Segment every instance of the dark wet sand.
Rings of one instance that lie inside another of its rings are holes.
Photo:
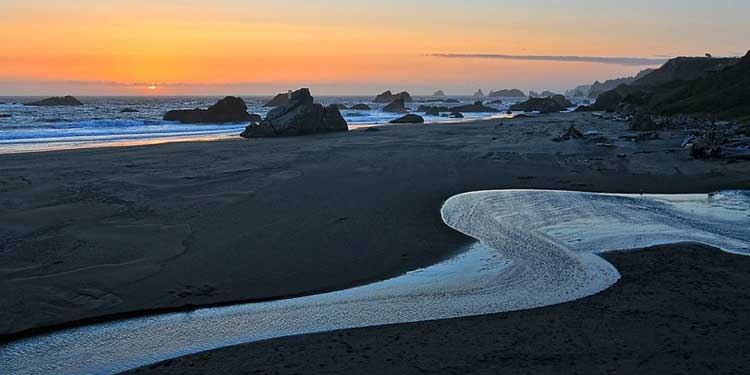
[[[577,301],[550,307],[485,316],[350,330],[278,339],[192,355],[133,371],[128,374],[468,374],[747,374],[750,369],[750,258],[726,253],[702,245],[680,244],[661,246],[636,252],[616,252],[603,255],[624,275],[621,281],[602,293]]]
[[[535,188],[619,192],[681,193],[750,188],[748,162],[695,161],[679,148],[685,133],[678,131],[661,132],[661,139],[637,143],[620,140],[628,124],[598,119],[592,113],[551,115],[538,118],[484,121],[467,124],[392,126],[376,130],[293,138],[181,143],[136,147],[81,150],[0,156],[0,336],[9,339],[33,330],[68,323],[204,305],[275,298],[344,288],[396,275],[449,257],[469,239],[445,226],[438,215],[443,201],[456,194],[481,189]],[[551,140],[573,123],[582,131],[599,130],[615,147],[599,146],[595,140],[556,143]]]

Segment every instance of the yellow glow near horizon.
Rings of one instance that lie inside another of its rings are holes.
[[[602,10],[581,0],[569,0],[564,8],[556,4],[538,5],[505,1],[469,0],[459,3],[440,0],[405,4],[394,0],[383,0],[377,7],[363,0],[312,0],[306,1],[280,0],[276,2],[217,0],[210,5],[194,2],[171,0],[159,1],[131,0],[127,6],[90,0],[70,0],[63,3],[50,0],[37,0],[27,3],[8,1],[0,5],[0,81],[22,82],[13,87],[36,82],[84,82],[79,87],[116,93],[155,91],[166,95],[200,90],[207,86],[247,83],[242,89],[270,93],[292,85],[322,85],[342,92],[354,86],[369,90],[385,85],[404,84],[399,88],[419,87],[469,91],[473,88],[550,88],[631,74],[643,67],[532,61],[451,60],[427,56],[433,53],[488,53],[534,55],[620,56],[653,57],[656,53],[675,54],[711,40],[711,33],[723,38],[727,49],[740,45],[722,31],[750,28],[731,23],[707,24],[699,19],[686,28],[671,32],[672,25],[664,23],[673,14],[630,12],[626,6],[603,27],[600,13],[616,5],[601,5]],[[149,84],[155,76],[164,84]]]

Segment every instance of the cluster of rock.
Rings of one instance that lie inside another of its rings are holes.
[[[166,121],[176,121],[184,123],[236,123],[257,120],[260,116],[256,114],[252,115],[247,112],[247,107],[244,101],[240,98],[228,96],[206,109],[202,109],[198,108],[190,110],[175,110],[167,112],[162,118]]]
[[[510,106],[509,110],[512,111],[537,112],[544,114],[564,111],[575,105],[562,95],[555,95],[553,96],[541,98],[537,97],[532,97],[525,102],[515,104]]]
[[[399,99],[405,102],[412,102],[413,100],[411,96],[408,92],[404,91],[396,94],[394,94],[389,90],[377,96],[374,100],[375,103],[391,103]]]
[[[240,136],[247,138],[274,137],[283,136],[292,136],[343,131],[348,131],[348,125],[337,107],[333,106],[324,107],[320,104],[314,103],[314,99],[307,88],[303,88],[292,93],[288,104],[276,107],[269,112],[266,118],[258,124],[250,124]]]
[[[503,90],[499,90],[490,92],[489,97],[493,97],[514,98],[519,98],[526,97],[525,93],[522,91],[518,89],[501,89]]]
[[[440,90],[436,91],[433,95],[433,97],[445,97],[446,95],[443,90]]]
[[[72,96],[65,96],[63,97],[53,97],[37,101],[23,104],[26,106],[81,106],[84,104]]]
[[[538,93],[534,91],[530,91],[529,96],[531,98],[543,98],[556,96],[561,95],[551,91],[546,90],[541,93]]]
[[[422,105],[417,108],[417,112],[423,112],[429,115],[438,115],[443,112],[448,112],[454,115],[465,113],[490,113],[499,112],[497,109],[485,106],[482,101],[476,101],[472,104],[451,107],[443,106],[434,106]]]
[[[449,108],[449,112],[473,113],[490,113],[499,112],[497,109],[485,106],[482,101],[476,101],[472,104],[462,105]]]
[[[683,142],[683,148],[688,149],[692,157],[699,159],[709,159],[713,158],[732,159],[741,159],[750,160],[750,132],[749,127],[733,129],[720,126],[716,124],[712,125],[699,130],[692,131],[690,136]]]

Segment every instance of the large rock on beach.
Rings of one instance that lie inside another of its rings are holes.
[[[414,114],[408,114],[404,116],[394,120],[390,121],[390,123],[398,124],[409,123],[415,124],[416,123],[424,123],[424,118],[418,115]]]
[[[411,96],[408,92],[404,91],[396,94],[394,94],[389,90],[377,96],[374,100],[374,102],[379,103],[391,103],[396,100],[402,100],[405,102],[412,102],[413,100]]]
[[[184,123],[233,123],[251,121],[252,117],[247,111],[246,103],[240,98],[228,96],[218,102],[207,109],[179,110],[168,111],[163,118],[166,121],[178,121]]]
[[[26,103],[23,105],[28,106],[82,106],[83,104],[79,100],[72,96],[65,96],[63,97],[55,97],[49,98],[34,102]]]
[[[386,106],[383,109],[384,112],[394,112],[396,113],[407,112],[404,99],[396,99]]]
[[[323,107],[321,104],[315,103],[307,87],[293,92],[290,96],[289,104],[277,107],[271,110],[266,118],[259,124],[251,124],[240,136],[250,138],[292,136],[321,133],[344,131],[348,131],[348,125],[338,109],[334,106]]]

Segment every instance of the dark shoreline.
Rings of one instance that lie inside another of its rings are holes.
[[[417,374],[427,373],[444,374],[470,373],[537,374],[577,373],[582,374],[618,373],[626,374],[641,373],[675,374],[694,373],[737,374],[746,372],[750,366],[745,350],[750,341],[750,277],[750,258],[725,252],[692,242],[634,250],[616,251],[602,255],[622,273],[622,279],[609,289],[590,297],[554,306],[482,316],[364,328],[282,338],[219,349],[170,360],[131,371],[126,374],[231,374],[245,371],[258,374],[339,373],[377,374],[384,373]]]
[[[0,207],[0,259],[10,270],[0,274],[0,302],[9,307],[0,313],[0,340],[9,340],[55,329],[116,318],[221,305],[319,293],[388,278],[447,259],[470,240],[444,225],[438,213],[443,201],[456,194],[483,189],[547,189],[621,193],[691,193],[750,188],[745,165],[691,160],[686,151],[677,149],[683,138],[679,131],[663,132],[662,139],[640,143],[620,142],[615,150],[583,141],[556,143],[550,140],[573,123],[579,128],[600,130],[615,140],[628,124],[593,118],[590,114],[561,114],[512,120],[492,120],[460,124],[383,127],[379,132],[360,131],[311,137],[248,141],[238,140],[24,154],[2,155],[1,191],[6,200]],[[53,305],[54,309],[39,309],[26,300]],[[132,247],[130,240],[144,238],[143,249]],[[39,263],[42,258],[43,268],[28,271],[23,268]],[[104,233],[93,239],[87,233]],[[177,248],[173,254],[163,249]]]

